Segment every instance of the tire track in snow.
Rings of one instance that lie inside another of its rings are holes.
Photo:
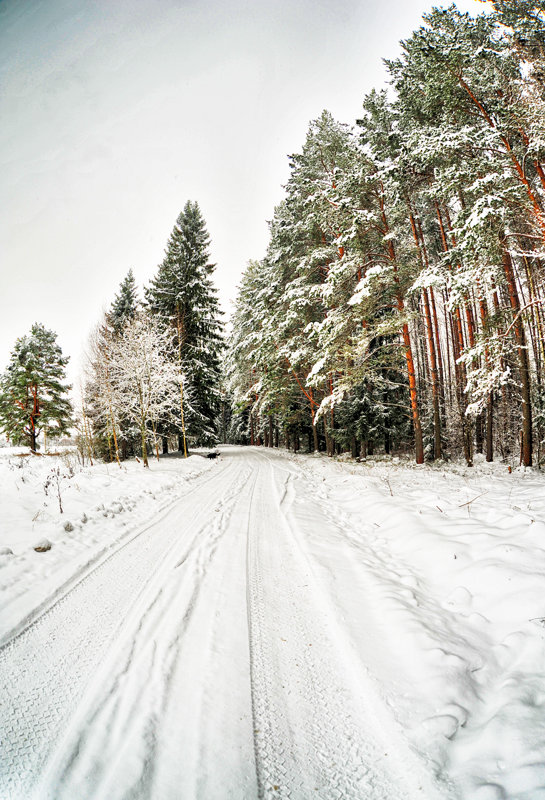
[[[280,509],[282,499],[277,493],[274,462],[263,453],[256,454],[260,470],[266,473],[267,480],[256,481],[249,521],[248,542],[248,599],[256,757],[260,800],[279,798],[335,800],[360,800],[364,797],[376,800],[403,800],[422,795],[414,781],[400,777],[395,757],[385,754],[386,738],[370,702],[363,708],[344,670],[337,651],[338,631],[333,637],[319,598],[319,590],[293,539],[293,532]]]
[[[332,545],[346,545],[344,560],[351,570],[372,578],[382,588],[392,587],[392,598],[399,596],[399,583],[406,578],[411,579],[406,589],[408,611],[412,610],[414,600],[413,587],[423,585],[423,579],[404,561],[390,552],[385,543],[380,546],[362,539],[361,531],[342,507],[331,499],[320,481],[317,485],[300,466],[281,459],[276,472],[286,475],[278,489],[281,508],[297,557],[313,579],[317,616],[326,619],[337,647],[337,658],[341,657],[353,684],[366,685],[366,704],[370,699],[372,711],[390,751],[395,750],[398,773],[413,775],[413,791],[419,792],[419,786],[425,787],[425,796],[454,800],[459,796],[458,790],[447,777],[438,775],[434,763],[424,767],[424,763],[409,746],[406,738],[381,700],[375,687],[376,681],[366,663],[358,663],[353,659],[354,650],[350,633],[344,626],[340,617],[341,611],[333,602],[322,576],[324,566],[323,557],[316,559],[307,541],[309,524],[300,527],[301,515],[304,521],[306,508],[318,509],[327,526],[327,538],[332,538]],[[418,606],[425,606],[431,618],[444,620],[444,616],[438,616],[431,593],[418,590]],[[369,641],[372,648],[378,648],[389,662],[398,658],[376,636]],[[366,591],[362,595],[362,615],[372,626],[373,608],[367,614],[365,609]],[[263,456],[276,466],[277,454],[264,451]],[[457,640],[453,630],[448,640]],[[300,506],[296,514],[294,509],[296,500]],[[407,787],[405,797],[411,796]],[[352,578],[352,586],[358,583]]]
[[[254,725],[254,746],[256,762],[259,798],[275,797],[283,800],[292,797],[293,781],[291,776],[296,769],[295,754],[290,746],[291,734],[287,720],[282,708],[276,707],[274,700],[275,690],[273,678],[274,670],[271,638],[267,631],[267,608],[258,552],[258,543],[254,529],[254,499],[258,477],[257,471],[253,481],[248,514],[247,543],[247,586],[252,706]]]
[[[207,570],[213,559],[219,542],[226,531],[232,511],[249,476],[240,469],[213,509],[208,506],[207,513],[213,515],[211,525],[209,515],[194,533],[191,544],[148,584],[119,633],[103,664],[89,687],[56,751],[35,795],[36,799],[72,800],[76,798],[112,800],[143,800],[169,796],[168,789],[157,787],[157,766],[161,759],[159,748],[159,730],[169,704],[177,705],[177,673],[188,629],[191,624]],[[118,779],[122,770],[123,780]]]

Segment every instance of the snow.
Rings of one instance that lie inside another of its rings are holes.
[[[136,461],[125,461],[120,468],[116,463],[82,467],[75,451],[66,450],[59,456],[32,456],[25,448],[0,448],[0,626],[0,643],[11,635],[35,612],[42,609],[53,600],[66,584],[76,579],[107,550],[115,546],[136,529],[185,492],[193,479],[211,467],[207,460],[198,455],[182,460],[174,454],[158,462],[150,457],[150,469],[146,470]],[[46,485],[58,470],[63,510],[60,514],[57,489]],[[52,544],[47,554],[34,551],[45,540]]]
[[[8,732],[0,777],[0,795],[10,800],[152,798],[315,798],[535,800],[545,796],[545,594],[545,481],[540,473],[477,460],[473,469],[454,464],[414,465],[402,459],[335,460],[257,448],[222,447],[221,459],[167,457],[144,470],[140,464],[78,466],[74,455],[23,458],[0,450],[2,631],[0,674],[6,678],[0,724]],[[57,467],[69,474],[61,490],[64,514],[60,514],[57,497],[42,491],[49,472]],[[32,549],[45,537],[52,549],[39,554]]]
[[[488,465],[478,457],[475,468],[442,465],[421,467],[369,460],[359,465],[334,464],[322,458],[307,459],[303,461],[332,516],[360,564],[367,566],[366,593],[371,597],[382,647],[387,643],[387,663],[365,654],[382,685],[383,696],[409,734],[412,743],[437,771],[447,772],[457,782],[461,798],[529,800],[545,796],[545,726],[543,708],[545,701],[545,599],[542,591],[545,574],[545,482],[543,476],[531,470],[516,470],[510,475],[506,465]],[[340,572],[342,557],[320,543],[323,552],[322,567],[359,651],[363,653],[369,623],[361,624],[361,598],[355,591],[355,578]],[[322,532],[313,523],[309,507],[309,536],[317,540]],[[302,465],[303,457],[290,459]]]

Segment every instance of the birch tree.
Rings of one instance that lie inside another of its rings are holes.
[[[148,441],[152,441],[158,454],[158,426],[172,424],[175,420],[180,388],[185,382],[185,377],[180,371],[173,349],[172,336],[147,312],[141,310],[126,322],[120,336],[113,340],[111,349],[110,374],[114,410],[119,419],[133,426],[139,432],[143,465],[149,467],[148,452]],[[190,395],[186,392],[185,398],[187,406],[191,411]]]

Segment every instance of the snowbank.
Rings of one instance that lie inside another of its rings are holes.
[[[187,491],[192,479],[214,466],[214,462],[197,455],[184,459],[175,454],[151,460],[148,471],[135,461],[124,462],[120,467],[115,464],[100,464],[82,467],[75,452],[67,451],[58,456],[29,455],[27,450],[3,448],[0,454],[0,643],[10,637],[32,617],[84,573],[85,569],[138,530]],[[46,541],[52,546],[48,549],[41,547]]]

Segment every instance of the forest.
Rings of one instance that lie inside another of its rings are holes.
[[[327,110],[310,123],[301,152],[292,154],[284,199],[273,212],[267,254],[244,269],[228,334],[222,319],[209,256],[210,238],[198,204],[189,200],[178,217],[157,272],[141,300],[131,271],[91,338],[77,424],[82,454],[118,461],[137,454],[147,466],[149,453],[224,442],[350,454],[356,459],[379,454],[411,455],[418,462],[462,457],[471,466],[476,454],[529,466],[543,463],[545,434],[545,4],[528,0],[496,0],[475,18],[454,7],[432,10],[421,28],[401,43],[400,57],[386,62],[390,86],[364,96],[361,118],[352,126],[336,120]],[[66,362],[55,342],[55,334],[36,325],[31,336],[19,340],[0,384],[0,422],[10,441],[36,448],[39,431],[54,438],[68,431],[74,420],[61,383]],[[47,339],[54,375],[35,362]]]
[[[461,455],[472,465],[475,452],[493,458],[517,458],[526,467],[542,459],[544,428],[545,127],[545,32],[542,2],[496,0],[493,13],[471,17],[451,8],[434,10],[403,44],[400,58],[387,62],[391,88],[365,96],[362,115],[353,129],[325,112],[310,124],[302,151],[291,156],[285,200],[274,210],[266,258],[248,265],[240,286],[227,362],[228,384],[234,400],[233,434],[237,440],[326,450],[330,454],[351,450],[355,457],[376,453],[413,452],[417,462]]]

